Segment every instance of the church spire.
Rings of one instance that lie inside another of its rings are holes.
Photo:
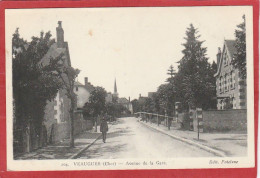
[[[117,94],[117,89],[116,80],[115,78],[114,89],[114,94]]]
[[[116,104],[118,101],[118,94],[117,89],[116,80],[115,78],[114,88],[114,92],[112,96],[113,96],[113,99]]]

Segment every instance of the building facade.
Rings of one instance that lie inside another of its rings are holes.
[[[94,87],[89,81],[88,83],[88,79],[89,78],[85,77],[85,81],[84,85],[77,81],[74,84],[74,92],[77,96],[77,109],[80,109],[84,107],[85,103],[89,102],[89,98],[91,93],[94,89]]]
[[[71,107],[70,99],[67,97],[65,89],[60,89],[57,93],[56,97],[51,101],[47,101],[47,104],[45,108],[44,125],[47,131],[47,142],[50,143],[56,142],[69,137],[69,131],[67,125],[68,125],[70,120],[70,116],[69,111]],[[71,66],[70,56],[69,51],[68,42],[64,42],[64,31],[62,27],[62,23],[60,20],[58,23],[58,27],[56,27],[56,37],[57,39],[55,43],[51,46],[46,54],[41,61],[43,65],[48,65],[50,61],[50,58],[55,58],[62,54],[63,54],[64,61],[64,65]]]
[[[233,58],[234,53],[236,53],[235,42],[235,40],[225,40],[224,43],[222,51],[219,47],[217,58],[217,73],[215,74],[216,80],[216,87],[217,105],[217,109],[219,110],[230,109],[246,109],[246,80],[241,78],[239,70],[234,67],[231,62]]]

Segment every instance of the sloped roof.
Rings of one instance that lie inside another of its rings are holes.
[[[84,86],[87,90],[91,92],[94,91],[95,87],[94,89],[94,86],[89,83],[88,83],[85,85]]]
[[[77,81],[75,81],[74,84],[74,86],[85,86],[83,84]]]
[[[231,59],[232,59],[233,56],[236,52],[235,44],[235,40],[225,40],[224,43],[221,55],[220,62],[218,63],[217,72],[214,76],[215,77],[219,75],[223,60],[223,56],[225,48],[226,48],[226,49],[230,55]]]
[[[60,48],[57,47],[57,43],[52,44],[48,51],[41,60],[41,62],[40,63],[44,65],[48,65],[50,61],[50,57],[55,58],[62,54],[63,52],[64,56],[63,57],[65,58],[66,64],[67,65],[71,66],[70,56],[69,54],[68,43],[66,42],[63,43],[64,47]]]
[[[236,52],[235,44],[235,40],[225,40],[226,45],[227,49],[229,52],[231,56],[232,58],[233,56]]]
[[[84,85],[81,83],[77,81],[75,81],[74,86],[80,86],[84,87],[87,91],[92,92],[94,90],[94,86],[89,83],[88,83],[85,85]]]
[[[126,104],[130,102],[125,98],[118,98],[118,103],[122,104]]]

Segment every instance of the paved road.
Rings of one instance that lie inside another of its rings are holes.
[[[166,135],[147,127],[140,123],[138,121],[136,118],[119,118],[117,123],[111,126],[108,133],[107,138],[107,142],[103,143],[102,139],[97,140],[89,149],[82,153],[78,159],[109,159],[132,158],[160,158],[183,157],[209,157],[214,155],[198,148],[174,139]]]

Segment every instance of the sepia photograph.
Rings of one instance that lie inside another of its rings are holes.
[[[132,7],[110,8],[87,8],[9,9],[5,10],[6,51],[7,125],[7,169],[12,170],[85,170],[122,169],[172,169],[195,168],[224,168],[255,167],[254,121],[253,28],[252,6],[198,6],[196,7]]]

